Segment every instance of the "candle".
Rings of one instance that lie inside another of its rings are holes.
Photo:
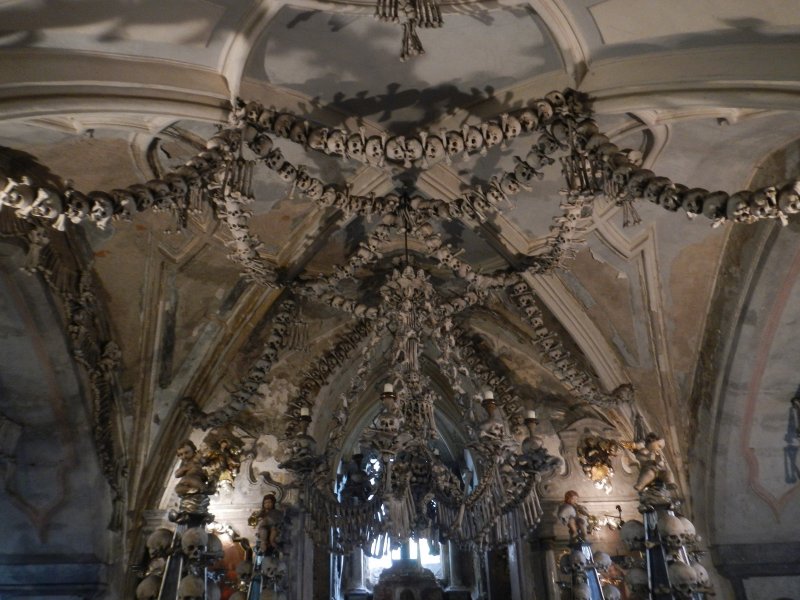
[[[383,393],[393,393],[393,385],[390,383],[385,383],[383,387]]]
[[[306,406],[302,406],[300,409],[300,416],[303,417],[309,417],[310,415],[310,408]]]
[[[531,420],[536,419],[536,414],[535,410],[528,410],[526,414],[526,419],[530,419]]]

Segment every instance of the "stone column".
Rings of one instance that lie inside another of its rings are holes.
[[[358,548],[351,553],[348,558],[349,565],[348,570],[349,575],[348,579],[347,590],[345,596],[346,600],[364,600],[368,597],[369,593],[365,586],[364,577],[364,559],[362,550]]]
[[[546,579],[546,583],[548,598],[556,599],[561,597],[561,590],[558,584],[559,579],[558,572],[558,567],[554,550],[551,545],[545,551]]]
[[[447,555],[449,566],[449,584],[445,591],[446,595],[449,600],[469,600],[471,596],[471,591],[467,584],[464,574],[464,552],[456,545],[451,542],[447,542]]]

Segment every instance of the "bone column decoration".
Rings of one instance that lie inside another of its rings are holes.
[[[633,556],[624,579],[629,592],[627,597],[633,600],[671,600],[675,599],[704,600],[713,594],[708,573],[699,560],[703,554],[694,525],[680,513],[681,502],[676,494],[677,488],[664,452],[665,440],[658,434],[650,432],[641,439],[620,444],[625,448],[634,452],[640,466],[639,476],[634,488],[638,493],[643,521],[627,521],[621,529],[621,537]]]
[[[177,447],[177,456],[180,462],[175,474],[178,479],[175,489],[178,499],[178,508],[169,511],[168,518],[173,525],[156,529],[147,539],[147,567],[141,570],[143,577],[136,590],[136,600],[168,600],[202,598],[211,599],[220,597],[219,585],[207,573],[208,567],[222,558],[222,543],[216,535],[205,528],[214,518],[208,511],[210,495],[214,494],[220,486],[232,486],[239,469],[238,451],[242,441],[226,432],[214,431],[209,434],[210,443],[203,445],[199,451],[191,440],[185,440]]]

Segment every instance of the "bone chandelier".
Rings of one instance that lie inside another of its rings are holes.
[[[304,505],[316,525],[308,530],[317,542],[340,554],[361,547],[376,556],[410,538],[448,539],[481,547],[507,543],[525,536],[537,523],[541,512],[535,487],[540,474],[549,474],[559,461],[549,455],[534,432],[535,414],[529,412],[525,419],[529,434],[521,444],[514,438],[506,412],[516,423],[522,421],[520,399],[511,395],[498,376],[484,370],[484,379],[476,384],[467,377],[471,371],[461,354],[453,319],[459,308],[436,293],[427,272],[407,265],[390,273],[380,291],[380,301],[355,381],[356,390],[360,387],[378,349],[388,358],[388,380],[381,395],[382,409],[357,442],[363,452],[343,461],[344,480],[334,494],[330,475],[338,470],[341,439],[333,434],[323,453],[316,454],[316,442],[305,431],[311,420],[309,406],[300,407],[299,432],[291,434],[290,459],[280,466],[295,473],[304,483]],[[434,414],[444,401],[420,366],[425,346],[436,350],[441,371],[462,400],[460,422],[468,428],[471,441],[467,444],[475,461],[476,474],[445,463],[433,443],[439,436]],[[503,394],[497,400],[492,390],[479,395],[488,418],[479,420],[464,388],[479,390],[484,382],[496,384]],[[347,430],[346,412],[337,431]]]

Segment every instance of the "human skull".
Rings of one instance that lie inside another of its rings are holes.
[[[310,199],[315,200],[315,201],[320,199],[323,193],[323,184],[320,180],[312,177],[306,190],[306,193]]]
[[[369,164],[375,166],[382,166],[384,159],[384,145],[385,141],[383,136],[372,136],[367,140],[365,148],[366,159]]]
[[[429,165],[435,164],[445,158],[445,148],[444,143],[440,137],[431,135],[426,138],[424,152],[425,159]]]
[[[731,221],[738,222],[745,222],[749,220],[750,214],[750,192],[740,192],[734,194],[728,199],[726,207],[726,218]]]
[[[463,129],[462,134],[465,146],[467,152],[477,152],[482,149],[485,141],[481,132],[477,127],[465,125]]]
[[[279,148],[275,148],[266,156],[265,163],[269,169],[277,171],[284,163],[284,157],[282,152]]]
[[[259,133],[251,143],[250,147],[256,155],[263,159],[273,149],[273,141],[266,133]]]
[[[62,213],[63,209],[62,201],[60,195],[55,191],[40,187],[37,192],[31,206],[31,214],[35,216],[50,220],[55,219]]]
[[[307,143],[308,147],[315,150],[322,151],[326,149],[327,145],[328,129],[323,127],[324,128],[316,128],[311,130],[308,136]]]
[[[624,523],[620,530],[620,535],[623,541],[630,550],[637,550],[643,548],[645,537],[645,533],[644,524],[638,520],[631,520]]]
[[[572,600],[592,600],[591,590],[588,584],[584,582],[580,582],[573,585],[572,590]]]
[[[281,179],[282,180],[287,183],[291,183],[295,181],[297,176],[297,170],[292,164],[288,162],[284,162],[278,170],[278,174]]]
[[[346,151],[347,141],[346,131],[335,129],[329,133],[326,142],[326,152],[331,155],[344,156]]]
[[[593,562],[596,568],[601,571],[607,571],[610,567],[612,563],[611,558],[607,553],[600,551],[596,551],[593,555]]]
[[[185,198],[188,194],[189,190],[189,186],[186,180],[181,176],[173,173],[166,175],[164,179],[170,189],[172,196],[176,198]]]
[[[669,565],[668,570],[669,574],[669,578],[673,588],[678,592],[681,597],[687,598],[691,597],[692,592],[697,589],[699,582],[699,577],[697,572],[691,567],[680,561],[676,561]]]
[[[128,187],[128,190],[133,194],[136,206],[138,211],[144,211],[148,209],[152,206],[154,199],[152,192],[148,187],[142,184],[135,184]]]
[[[542,173],[538,173],[526,162],[516,155],[514,158],[517,164],[514,170],[514,175],[519,183],[525,185],[529,184],[534,179],[532,178],[539,176],[541,179]]]
[[[102,192],[90,192],[89,197],[92,202],[92,207],[90,217],[92,221],[94,221],[98,228],[102,229],[106,228],[114,213],[114,205],[110,196]]]
[[[411,165],[409,164],[422,158],[424,153],[423,145],[419,138],[415,137],[410,137],[406,139],[405,146],[405,152],[406,164]]]
[[[676,211],[681,207],[683,196],[687,190],[686,186],[679,184],[672,184],[666,186],[660,195],[659,202],[666,210],[672,211]]]
[[[710,577],[707,571],[703,565],[698,562],[691,565],[697,576],[698,586],[704,588],[710,588]]]
[[[275,119],[273,129],[274,133],[280,137],[288,138],[296,119],[293,115],[286,113],[281,113]]]
[[[446,142],[446,150],[449,157],[453,157],[463,152],[465,148],[465,144],[464,139],[460,133],[455,131],[448,131],[445,136]]]
[[[503,130],[500,124],[491,121],[484,124],[482,128],[482,136],[486,146],[488,148],[495,146],[503,142],[504,138]]]
[[[594,152],[603,146],[610,143],[609,137],[604,134],[600,133],[595,133],[586,141],[585,148],[586,152]]]
[[[721,191],[717,191],[709,194],[704,200],[702,206],[702,214],[707,218],[713,220],[724,218],[726,215],[727,204],[729,196],[726,192]]]
[[[140,582],[136,589],[136,600],[157,600],[160,590],[161,578],[155,575],[150,575]]]
[[[305,167],[298,167],[296,173],[295,184],[298,189],[306,193],[311,184],[312,180]]]
[[[253,123],[257,122],[262,111],[263,107],[258,102],[252,101],[246,104],[244,108],[244,114],[247,120],[253,122]]]
[[[219,538],[216,534],[212,533],[208,535],[207,551],[207,555],[213,560],[220,560],[224,555],[224,550],[221,542]]]
[[[800,179],[797,179],[784,186],[778,193],[778,206],[781,211],[786,214],[795,214],[800,212]]]
[[[648,181],[643,191],[642,198],[652,203],[659,203],[661,194],[666,187],[672,183],[667,177],[654,177]]]
[[[694,525],[688,518],[684,517],[678,517],[681,522],[683,526],[683,532],[681,535],[682,543],[685,545],[689,545],[693,544],[697,541],[697,537],[696,530]]]
[[[252,574],[253,568],[253,563],[248,560],[244,560],[237,564],[236,569],[236,573],[240,580],[247,581],[249,580]]]
[[[634,594],[638,594],[647,591],[649,588],[649,580],[647,572],[642,567],[634,567],[625,572],[625,583]]]
[[[580,549],[574,549],[570,554],[570,565],[574,571],[582,571],[587,567],[588,562],[586,557]]]
[[[553,104],[546,99],[542,99],[544,100],[539,100],[534,103],[535,108],[537,112],[538,116],[540,122],[546,122],[553,118],[554,110]]]
[[[289,133],[289,139],[292,141],[301,145],[305,145],[308,139],[308,122],[299,120],[297,120],[292,126]]]
[[[708,191],[702,188],[692,188],[685,193],[683,197],[681,206],[689,216],[694,216],[702,212],[703,203],[708,194]]]
[[[636,169],[631,173],[627,183],[627,189],[630,197],[635,199],[642,198],[649,181],[655,177],[655,174],[651,171],[647,169]]]
[[[286,566],[277,558],[270,556],[266,556],[263,562],[261,571],[263,576],[269,581],[278,581],[281,577]]]
[[[365,141],[363,131],[363,132],[351,134],[347,140],[347,156],[360,161],[364,161]]]
[[[66,217],[73,223],[78,224],[89,215],[91,208],[90,200],[83,194],[73,189],[69,189],[65,191],[66,207]]]
[[[529,132],[535,129],[538,125],[538,117],[535,111],[529,108],[521,110],[517,113],[517,117],[523,130]]]
[[[554,153],[560,149],[561,145],[557,139],[551,134],[545,131],[537,138],[537,146],[546,156]]]
[[[602,588],[603,596],[604,600],[621,600],[621,594],[620,590],[616,586],[609,584],[605,584]]]
[[[30,209],[36,196],[31,180],[27,177],[23,177],[22,181],[18,182],[11,178],[6,178],[6,185],[0,193],[0,205],[5,204],[12,208],[17,209],[18,214],[27,213]]]
[[[186,530],[181,537],[181,547],[184,554],[190,562],[199,562],[205,553],[208,545],[208,534],[204,527],[194,527]]]
[[[774,216],[777,205],[777,188],[770,186],[759,190],[753,193],[751,203],[750,213],[757,218],[765,218]]]
[[[158,528],[149,535],[146,542],[149,558],[164,557],[168,555],[172,546],[174,536],[174,532],[166,528]]]
[[[684,532],[684,528],[683,524],[679,518],[668,514],[662,514],[658,520],[658,530],[661,540],[669,547],[673,549],[680,547],[682,543],[682,539]]]
[[[520,182],[516,178],[514,174],[510,173],[505,173],[500,180],[499,185],[500,189],[504,194],[513,195],[519,193],[520,189]]]
[[[386,143],[385,148],[385,153],[386,159],[395,162],[403,162],[405,159],[405,138],[402,136],[391,137]]]
[[[183,578],[180,582],[178,589],[178,598],[181,600],[205,600],[205,583],[203,579],[195,575],[190,574]]]
[[[504,114],[500,116],[504,139],[508,141],[515,139],[522,131],[522,126],[520,121],[516,116],[508,114]]]
[[[153,575],[158,576],[162,576],[165,570],[166,566],[166,558],[154,558],[148,562],[148,565],[145,574],[147,576]]]
[[[571,558],[569,554],[563,554],[559,560],[559,567],[562,573],[566,574],[570,574],[572,571],[571,562]]]

